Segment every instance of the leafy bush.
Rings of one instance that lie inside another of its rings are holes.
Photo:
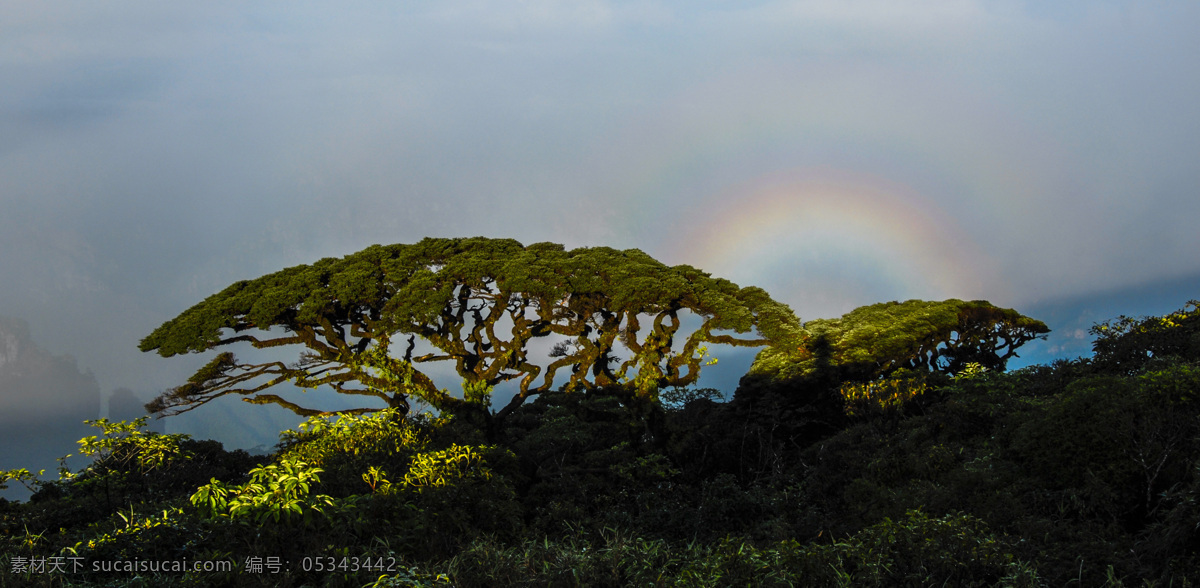
[[[1200,430],[1200,369],[1185,365],[1131,377],[1095,376],[1078,380],[1040,416],[1023,424],[1014,445],[1026,466],[1049,489],[1082,499],[1080,515],[1100,515],[1135,532],[1144,526],[1149,515],[1158,509],[1163,492],[1183,482],[1196,460]]]
[[[301,461],[285,459],[279,463],[261,466],[250,471],[251,480],[239,487],[230,487],[213,478],[209,484],[198,489],[189,500],[208,518],[250,519],[259,525],[269,519],[276,523],[283,522],[289,524],[300,522],[312,526],[314,517],[325,514],[324,509],[333,505],[333,499],[326,495],[311,495],[312,486],[320,482],[319,475],[323,470]]]
[[[488,534],[508,538],[516,537],[522,530],[521,509],[511,482],[499,472],[512,471],[515,467],[516,457],[507,450],[489,446],[479,447],[454,445],[447,449],[422,453],[415,456],[402,484],[391,484],[387,494],[411,506],[406,524],[413,532],[406,534],[410,552],[424,557],[452,555],[475,538]]]
[[[860,418],[898,412],[906,405],[928,392],[931,387],[927,382],[925,374],[914,373],[906,370],[901,371],[886,378],[865,382],[844,383],[838,390],[845,402],[845,412],[847,416]]]
[[[94,462],[89,469],[93,471],[120,471],[144,475],[190,459],[193,455],[183,449],[182,443],[191,437],[185,434],[165,434],[143,431],[149,417],[143,416],[131,422],[123,421],[112,423],[107,419],[100,419],[84,423],[103,429],[103,436],[88,436],[79,441],[81,453],[92,458]]]
[[[993,585],[1010,573],[1014,558],[1006,542],[991,533],[984,522],[969,515],[959,514],[931,517],[920,511],[909,511],[904,518],[896,521],[887,518],[853,536],[838,549],[845,570],[855,586],[940,585],[969,586]]]
[[[487,466],[482,449],[469,446],[453,445],[448,449],[417,454],[413,459],[404,478],[405,485],[418,489],[437,487],[445,487],[457,484],[466,479],[491,480],[492,472]]]
[[[361,475],[372,467],[393,471],[403,471],[414,456],[429,445],[429,425],[422,421],[405,417],[393,408],[363,416],[347,415],[336,417],[313,417],[300,424],[299,431],[284,431],[281,435],[279,456],[281,460],[299,460],[321,468],[327,473],[322,489],[331,496],[343,497],[363,493],[369,489],[361,482]]]
[[[791,539],[760,546],[732,536],[709,544],[674,544],[661,540],[648,540],[607,528],[597,542],[570,536],[560,541],[528,540],[510,547],[489,538],[477,540],[439,568],[457,586],[705,586],[902,586],[953,585],[958,586],[1039,585],[1037,574],[1029,565],[1015,561],[1005,540],[991,533],[981,521],[967,515],[929,516],[914,510],[898,521],[886,520],[842,541],[805,545]]]

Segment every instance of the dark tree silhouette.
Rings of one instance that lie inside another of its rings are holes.
[[[305,389],[328,385],[339,392],[382,399],[386,405],[407,410],[413,397],[446,412],[476,411],[489,405],[492,386],[516,379],[519,391],[495,416],[503,418],[532,396],[556,389],[568,391],[621,385],[642,396],[653,396],[659,387],[694,383],[704,362],[705,344],[758,345],[795,336],[800,326],[791,311],[756,287],[742,288],[689,266],[668,267],[638,250],[583,248],[567,251],[560,245],[545,242],[527,246],[507,239],[428,239],[411,245],[374,246],[340,259],[329,258],[233,284],[162,325],[142,341],[139,348],[167,357],[186,352],[202,352],[244,341],[256,349],[302,346],[298,362],[241,363],[230,351],[220,353],[183,385],[165,392],[147,406],[152,413],[182,413],[224,395],[241,395],[248,403],[276,403],[302,415],[324,414],[266,391],[287,381]],[[438,387],[418,366],[439,361],[451,362],[463,380],[461,399]],[[530,355],[529,343],[548,336],[562,337],[543,361]],[[680,332],[685,323],[699,325],[685,337]],[[361,413],[379,409],[360,408],[338,412]],[[554,385],[559,374],[568,378],[559,388]],[[418,340],[431,352],[417,354]]]
[[[1137,373],[1155,359],[1173,358],[1194,361],[1200,358],[1200,300],[1191,300],[1184,308],[1162,316],[1136,317],[1122,316],[1093,326],[1089,331],[1096,338],[1093,344],[1093,365],[1103,371],[1128,375]]]

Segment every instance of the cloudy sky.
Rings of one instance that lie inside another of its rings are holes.
[[[488,236],[641,249],[667,263],[688,263],[744,285],[762,285],[806,320],[839,315],[859,305],[894,299],[982,298],[1021,310],[1159,283],[1186,284],[1200,273],[1200,35],[1200,2],[1144,0],[782,0],[774,2],[545,0],[401,2],[0,2],[0,314],[27,320],[39,346],[76,357],[106,391],[125,386],[148,394],[179,383],[196,364],[139,353],[135,344],[159,324],[233,281],[380,243],[414,242],[425,236]],[[1184,292],[1165,311],[1199,294]]]

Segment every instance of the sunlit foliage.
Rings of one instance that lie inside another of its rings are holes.
[[[276,464],[262,465],[250,471],[250,480],[241,486],[231,487],[214,479],[191,496],[190,501],[207,517],[228,517],[233,520],[248,519],[260,524],[269,519],[275,522],[311,524],[315,516],[325,515],[324,509],[333,505],[333,499],[326,495],[313,494],[313,487],[320,482],[319,475],[323,470],[301,461],[283,460]]]
[[[749,374],[780,380],[795,380],[817,376],[823,370],[833,370],[839,379],[862,381],[881,377],[900,369],[958,373],[972,363],[990,370],[1003,370],[1020,346],[1047,333],[1046,324],[1012,310],[996,307],[985,301],[964,301],[952,299],[938,302],[914,300],[876,304],[858,308],[837,319],[819,319],[804,324],[802,334],[788,346],[775,345],[760,352]]]
[[[1135,373],[1153,361],[1174,358],[1195,361],[1200,359],[1200,301],[1192,300],[1184,308],[1160,317],[1142,317],[1138,318],[1123,316],[1093,326],[1090,331],[1096,338],[1093,345],[1095,354],[1094,363],[1098,368],[1117,373]]]
[[[498,416],[508,415],[530,397],[558,388],[557,375],[566,377],[565,391],[637,382],[636,389],[649,396],[661,387],[694,383],[705,360],[705,344],[760,345],[794,336],[799,324],[790,310],[757,288],[742,288],[689,266],[667,266],[637,250],[583,248],[567,251],[560,245],[543,242],[525,247],[514,240],[473,238],[469,239],[426,239],[414,245],[375,246],[341,259],[326,259],[234,284],[170,320],[141,341],[140,349],[168,356],[246,343],[257,349],[299,345],[304,350],[297,362],[242,363],[228,350],[219,354],[184,384],[165,393],[149,405],[153,412],[178,413],[227,394],[242,395],[247,402],[278,404],[303,415],[320,414],[266,390],[286,381],[303,388],[329,386],[341,393],[364,396],[405,412],[414,397],[444,412],[470,413],[486,406],[491,387],[506,381],[517,381],[518,392]],[[451,362],[463,380],[463,398],[438,387],[421,369],[421,363]],[[541,337],[560,338],[545,362],[530,356],[529,343]],[[689,315],[701,319],[690,335],[680,331]],[[416,353],[417,338],[434,351]],[[378,409],[365,407],[342,413],[367,412]]]
[[[92,458],[94,462],[88,469],[94,472],[106,470],[130,471],[145,475],[178,462],[191,459],[193,454],[183,449],[182,444],[191,438],[185,434],[164,434],[144,430],[149,416],[136,419],[132,422],[121,421],[113,423],[106,419],[85,422],[102,430],[102,436],[88,436],[79,441],[79,453]]]
[[[881,411],[898,410],[908,402],[922,395],[930,388],[923,377],[911,374],[895,375],[885,379],[863,382],[853,382],[844,384],[838,389],[845,402],[845,412],[849,417],[862,416],[873,411]]]

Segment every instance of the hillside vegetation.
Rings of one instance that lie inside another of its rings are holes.
[[[390,408],[375,413],[312,417],[296,431],[284,431],[272,456],[255,457],[182,435],[144,432],[143,422],[94,422],[96,435],[79,441],[92,465],[49,481],[20,470],[3,472],[3,481],[29,484],[36,492],[28,503],[0,502],[0,586],[1102,586],[1184,586],[1200,582],[1200,310],[1195,302],[1165,317],[1121,318],[1094,326],[1095,356],[1005,372],[1003,362],[1022,340],[938,328],[937,309],[1026,330],[1025,341],[1045,330],[1039,322],[983,303],[909,301],[865,307],[834,321],[814,321],[792,340],[766,348],[729,402],[716,390],[669,386],[649,395],[622,385],[596,386],[571,394],[540,394],[498,422]],[[231,562],[228,570],[162,569],[182,562]]]

